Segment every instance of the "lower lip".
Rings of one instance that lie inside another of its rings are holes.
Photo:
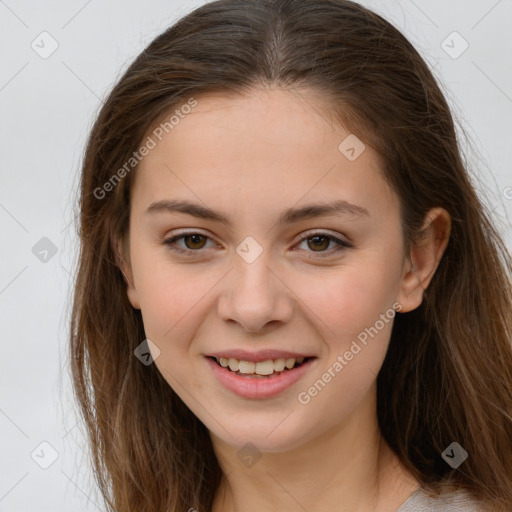
[[[264,378],[244,377],[222,367],[211,358],[207,356],[207,361],[219,382],[234,393],[245,398],[260,399],[274,397],[281,393],[301,378],[310,367],[314,360],[314,357],[297,367],[283,372],[277,375]]]

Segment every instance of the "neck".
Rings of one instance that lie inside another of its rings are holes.
[[[251,467],[245,466],[238,457],[238,449],[212,435],[212,442],[223,473],[223,477],[213,503],[212,512],[258,512],[271,509],[304,512],[313,512],[331,510],[342,512],[395,512],[419,484],[401,465],[379,432],[376,413],[376,387],[370,391],[345,421],[315,438],[287,452],[275,453],[263,453],[261,458]]]

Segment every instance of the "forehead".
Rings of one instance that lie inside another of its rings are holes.
[[[156,146],[142,160],[137,168],[133,196],[141,205],[175,197],[192,199],[222,206],[222,210],[250,204],[263,208],[294,205],[301,201],[305,203],[340,200],[365,202],[368,211],[395,201],[382,176],[379,155],[369,146],[364,144],[339,123],[332,124],[324,114],[325,105],[316,96],[279,89],[257,90],[244,95],[207,94],[196,97],[197,104],[179,117],[179,122],[164,132],[160,140],[153,136]]]

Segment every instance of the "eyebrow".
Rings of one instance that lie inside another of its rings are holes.
[[[369,211],[364,207],[342,200],[337,200],[324,203],[316,204],[309,204],[299,208],[291,208],[284,211],[279,217],[277,223],[279,225],[289,224],[303,220],[310,219],[322,216],[335,215],[344,215],[370,217]],[[184,200],[175,200],[167,199],[154,202],[146,209],[145,214],[170,213],[179,212],[207,220],[219,222],[229,227],[233,224],[226,216],[221,213],[199,204]]]

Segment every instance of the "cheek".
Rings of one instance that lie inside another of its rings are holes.
[[[372,326],[385,314],[393,316],[392,307],[399,288],[399,270],[396,262],[377,258],[375,254],[364,257],[360,256],[356,262],[337,269],[329,269],[329,273],[309,275],[300,280],[295,278],[294,292],[303,304],[304,314],[309,316],[320,330],[323,338],[327,340],[339,350],[366,329]],[[380,321],[377,327],[382,327]]]
[[[202,276],[206,279],[198,279],[198,273],[191,266],[172,264],[164,249],[139,249],[135,246],[132,255],[134,278],[142,314],[146,336],[160,346],[165,342],[166,347],[173,339],[177,342],[181,339],[180,332],[193,314],[195,308],[210,288],[208,276]]]
[[[194,376],[194,360],[191,356],[191,342],[194,338],[197,327],[201,323],[208,294],[214,284],[214,280],[206,275],[200,278],[198,273],[185,270],[176,266],[171,267],[168,263],[150,267],[151,271],[141,275],[140,283],[142,288],[141,311],[146,336],[157,345],[160,351],[154,363],[164,378],[173,389],[193,410],[194,404],[186,402],[191,393],[199,397],[203,391],[202,381]]]
[[[323,342],[322,362],[315,373],[302,387],[298,399],[309,411],[317,411],[325,416],[325,424],[335,424],[350,413],[367,394],[370,388],[374,383],[386,355],[394,319],[396,313],[393,308],[395,283],[386,272],[380,272],[375,266],[371,272],[366,264],[361,272],[360,268],[345,269],[336,276],[326,276],[322,285],[317,286],[314,294],[309,296],[308,306],[316,315],[308,315],[313,321],[319,337]],[[301,293],[307,292],[305,287]]]
[[[141,301],[141,309],[147,336],[170,343],[179,343],[186,326],[190,324],[200,308],[201,301],[206,295],[211,287],[207,278],[199,281],[197,277],[188,279],[186,274],[175,271],[171,273],[168,269],[160,272],[156,268],[152,275],[148,275],[143,286],[143,295]]]

